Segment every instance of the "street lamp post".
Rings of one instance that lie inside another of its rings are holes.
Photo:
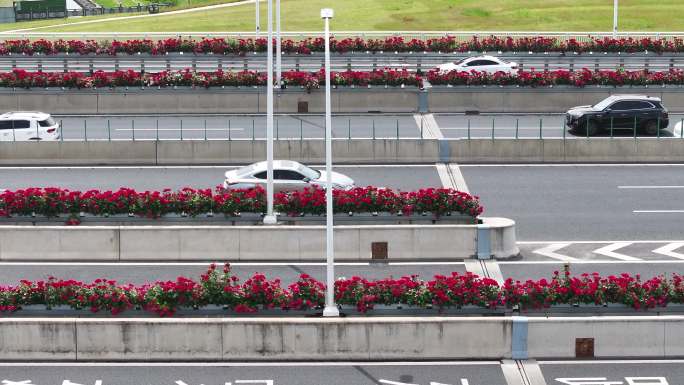
[[[260,34],[260,5],[259,0],[255,0],[255,14],[256,28],[255,32],[256,38],[258,38]]]
[[[267,90],[267,213],[262,223],[271,225],[277,223],[277,219],[274,214],[273,207],[274,188],[273,181],[273,127],[274,123],[273,116],[274,111],[273,66],[273,17],[272,0],[267,0],[267,9],[268,15],[267,20],[268,24],[267,43],[267,82],[266,86]]]
[[[339,316],[339,311],[334,300],[334,249],[333,226],[332,162],[331,127],[331,99],[330,66],[329,31],[329,21],[333,16],[333,9],[321,9],[321,16],[325,21],[325,124],[326,172],[326,254],[327,265],[326,296],[325,306],[323,314],[324,317],[335,317]]]
[[[281,84],[282,63],[281,52],[281,23],[280,6],[281,0],[276,0],[276,83],[280,88]]]
[[[613,25],[613,37],[615,38],[617,37],[618,25],[618,0],[614,0]]]

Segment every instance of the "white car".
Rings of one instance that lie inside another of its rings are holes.
[[[499,72],[516,75],[518,72],[518,64],[514,62],[509,62],[493,56],[479,56],[466,58],[456,62],[447,63],[443,64],[438,67],[440,73],[447,73],[453,71],[472,72],[470,71],[484,72],[492,74]]]
[[[308,187],[316,187],[325,188],[327,180],[325,171],[321,171],[315,170],[295,161],[283,160],[274,160],[273,165],[274,191],[289,191],[302,190]],[[267,162],[263,161],[247,166],[226,172],[223,187],[226,189],[246,189],[260,186],[265,189],[267,181]],[[345,175],[336,172],[332,172],[333,189],[350,190],[355,187],[352,179]]]
[[[60,136],[59,124],[49,114],[41,112],[29,112],[10,112],[0,115],[0,141],[18,141],[41,140],[58,140]]]

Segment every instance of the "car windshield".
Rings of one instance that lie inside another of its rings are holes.
[[[308,167],[300,164],[298,168],[296,170],[307,178],[311,179],[311,180],[319,178],[321,174],[320,171],[315,170]]]
[[[249,165],[236,170],[236,174],[240,177],[245,177],[251,175],[256,166],[252,165]]]
[[[458,61],[454,62],[454,64],[458,65],[462,64],[467,60],[470,58],[465,58],[463,59],[462,59]]]
[[[612,97],[608,97],[595,105],[592,107],[596,110],[602,111],[603,110],[614,102],[616,99]]]

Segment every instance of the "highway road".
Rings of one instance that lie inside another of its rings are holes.
[[[355,115],[337,115],[333,117],[333,138],[413,138],[428,137],[425,127],[429,124],[440,128],[438,136],[446,138],[516,138],[516,125],[518,138],[585,138],[583,134],[568,132],[564,125],[564,114],[488,114],[474,115],[452,114],[417,115],[407,114],[396,115],[386,114],[359,114]],[[161,116],[72,116],[55,114],[55,118],[62,122],[62,140],[123,140],[127,139],[144,140],[160,139],[165,140],[237,140],[266,139],[266,119],[263,114],[251,115],[199,116],[195,115]],[[275,116],[274,137],[281,139],[324,139],[325,131],[323,115],[305,115],[289,114]],[[669,127],[661,130],[661,137],[672,137],[672,127],[684,118],[684,114],[671,113]],[[613,135],[619,137],[633,137],[633,130],[614,129]],[[609,137],[611,132],[607,131],[599,136]],[[649,137],[641,132],[637,132],[638,137]],[[564,111],[565,107],[558,110]]]
[[[264,385],[514,385],[523,383],[518,373],[510,371],[510,361],[447,361],[443,362],[369,362],[255,363],[51,363],[0,363],[0,382],[4,385],[221,385],[245,384]],[[684,377],[684,361],[678,360],[605,361],[594,360],[590,361],[528,361],[527,365],[540,367],[543,378],[533,379],[551,385],[681,385]]]
[[[599,248],[601,244],[582,244],[577,242],[607,242],[664,241],[684,239],[684,228],[682,222],[684,215],[684,165],[459,165],[470,192],[480,197],[485,209],[485,216],[501,216],[516,219],[518,239],[526,242],[573,243],[568,249],[580,257]],[[222,166],[168,167],[0,167],[1,188],[12,189],[28,187],[58,186],[73,189],[86,190],[91,188],[106,189],[129,187],[141,190],[170,188],[177,189],[185,186],[211,188],[223,183],[223,172],[231,168]],[[339,166],[335,169],[352,177],[359,186],[373,185],[405,190],[448,185],[449,181],[442,181],[434,164],[417,165],[359,165]],[[645,254],[647,246],[642,246],[641,254]]]

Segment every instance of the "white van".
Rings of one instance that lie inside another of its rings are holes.
[[[46,140],[51,141],[60,139],[60,133],[59,124],[48,113],[28,111],[30,112],[10,112],[0,115],[0,141],[15,141]]]

